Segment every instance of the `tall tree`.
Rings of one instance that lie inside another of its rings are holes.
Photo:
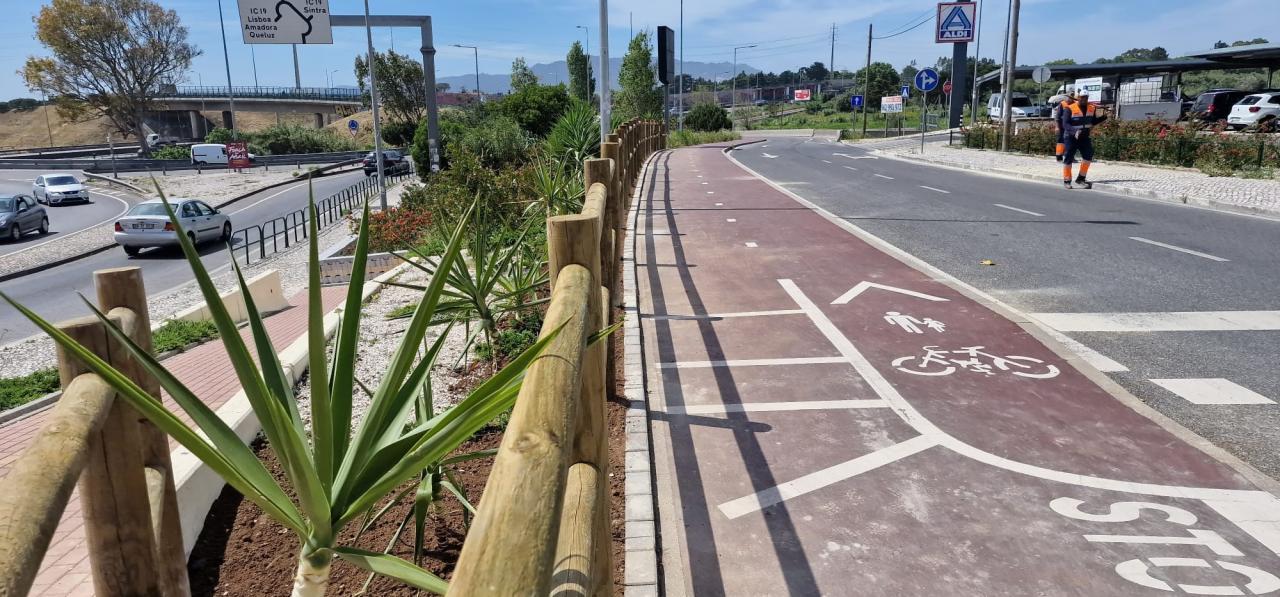
[[[528,67],[523,57],[519,57],[513,61],[510,79],[511,92],[518,92],[529,87],[538,85],[538,79],[530,67]]]
[[[816,61],[809,66],[801,68],[801,71],[804,77],[812,81],[817,82],[825,81],[830,72],[822,62]]]
[[[660,117],[663,109],[662,91],[657,87],[656,77],[651,67],[653,49],[648,32],[641,32],[632,38],[619,70],[619,80],[620,90],[613,98],[614,112],[621,118],[653,118]]]
[[[426,105],[425,76],[421,64],[406,55],[389,51],[385,53],[374,52],[374,61],[378,95],[381,108],[385,111],[387,121],[399,125],[416,127],[421,120],[426,117]],[[355,76],[361,91],[367,98],[369,93],[368,79],[369,75],[368,63],[363,55],[357,55],[354,64]]]
[[[891,64],[883,62],[873,62],[870,66],[870,78],[869,87],[867,83],[867,67],[860,69],[853,75],[857,86],[864,91],[866,105],[871,108],[879,108],[881,97],[899,94],[899,73]]]
[[[595,84],[590,58],[584,51],[580,42],[574,41],[567,55],[566,59],[570,81],[570,95],[585,102],[591,101]]]
[[[34,20],[37,39],[51,55],[28,57],[21,72],[28,87],[54,97],[60,115],[67,120],[84,120],[100,116],[107,118],[120,133],[133,134],[139,141],[143,152],[149,152],[144,131],[144,116],[163,82],[179,79],[201,52],[187,41],[188,29],[181,24],[176,11],[165,9],[152,0],[55,0],[41,8]]]

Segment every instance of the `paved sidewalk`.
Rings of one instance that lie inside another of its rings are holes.
[[[1090,178],[1098,183],[1095,188],[1161,200],[1274,215],[1280,215],[1280,180],[1260,180],[1224,177],[1212,177],[1195,170],[1151,167],[1099,160],[1090,171]],[[925,149],[922,154],[919,136],[860,142],[855,144],[888,155],[935,164],[1061,184],[1061,165],[1051,158],[964,148],[957,145],[947,146],[948,134],[928,135]],[[959,144],[962,138],[957,131],[953,140]]]
[[[1280,594],[1280,500],[1273,494],[1280,486],[1155,414],[1097,373],[945,277],[845,223],[832,220],[731,162],[716,145],[679,149],[657,157],[642,190],[635,259],[654,462],[665,595],[817,595],[1114,596]]]
[[[78,490],[71,497],[30,594],[45,597],[92,596],[93,589],[87,551],[84,546],[84,529]],[[164,363],[181,381],[215,411],[241,389],[221,341],[213,341],[167,359]],[[277,350],[282,350],[306,333],[307,319],[307,295],[304,290],[290,300],[291,308],[266,318],[264,323]],[[0,477],[4,476],[42,425],[49,411],[45,411],[0,426]],[[323,307],[326,312],[340,305],[345,295],[345,287],[330,287],[323,290]],[[167,406],[190,425],[190,420],[166,393],[163,397]],[[240,333],[254,353],[251,333],[246,326]]]

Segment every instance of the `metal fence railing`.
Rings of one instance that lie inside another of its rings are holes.
[[[299,209],[256,225],[252,225],[233,232],[230,244],[237,259],[243,258],[242,263],[246,265],[258,262],[307,239],[309,218],[306,209]],[[377,175],[364,178],[359,182],[317,202],[316,206],[318,214],[317,229],[323,230],[344,219],[350,214],[363,208],[363,202],[378,192]],[[388,186],[407,180],[415,174],[411,171],[387,177]]]
[[[355,102],[361,101],[363,95],[359,89],[351,88],[258,86],[233,86],[230,91],[236,98],[257,99],[292,99]],[[227,86],[179,86],[159,90],[158,99],[173,98],[225,98],[229,95]]]
[[[13,158],[0,158],[0,169],[69,169],[100,173],[123,172],[145,172],[149,171],[166,172],[172,170],[216,170],[227,169],[226,165],[193,164],[190,159],[162,160],[157,159],[96,157],[91,159]],[[264,155],[254,157],[253,166],[299,166],[305,164],[324,164],[348,161],[365,157],[367,151],[348,151],[304,154]]]

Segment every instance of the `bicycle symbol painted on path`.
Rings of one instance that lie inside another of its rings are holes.
[[[891,364],[898,370],[915,375],[928,376],[943,376],[950,375],[960,369],[991,376],[1001,372],[1007,372],[1013,375],[1036,379],[1050,379],[1058,376],[1061,372],[1057,367],[1035,358],[1015,355],[999,356],[983,352],[984,346],[963,347],[957,350],[945,350],[935,346],[924,346],[924,356],[906,356],[895,359]]]

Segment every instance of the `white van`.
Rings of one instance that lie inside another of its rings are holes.
[[[1011,95],[1011,116],[1015,119],[1047,117],[1049,115],[1047,107],[1033,104],[1028,96],[1024,93],[1014,91]],[[1002,93],[994,93],[990,96],[987,107],[989,119],[994,122],[1002,120],[1003,116]]]
[[[191,160],[192,164],[201,164],[208,165],[212,164],[221,165],[226,165],[228,162],[228,158],[225,144],[196,144],[191,146]]]

